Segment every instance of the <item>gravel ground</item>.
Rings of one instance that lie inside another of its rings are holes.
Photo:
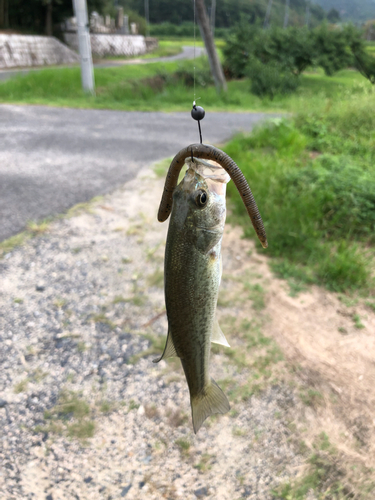
[[[156,354],[143,353],[165,336],[167,330],[161,280],[167,224],[157,223],[156,216],[163,181],[156,178],[151,169],[145,169],[124,187],[94,203],[84,211],[52,223],[48,231],[8,254],[1,260],[0,321],[0,438],[0,497],[6,499],[175,499],[272,499],[271,490],[297,474],[303,462],[290,443],[291,433],[281,415],[295,404],[293,392],[281,384],[270,386],[261,393],[235,405],[235,412],[209,419],[195,437],[192,428],[187,386],[176,360],[161,361],[157,366],[150,362]],[[225,355],[215,353],[212,357],[212,375],[217,380],[229,378],[240,385],[247,381],[248,372],[231,363]],[[234,270],[238,256],[226,249],[224,236],[224,269]],[[232,335],[225,333],[230,343]]]

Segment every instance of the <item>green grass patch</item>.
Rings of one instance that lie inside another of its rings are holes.
[[[105,109],[151,111],[186,111],[190,109],[193,96],[193,61],[177,61],[164,63],[130,64],[106,68],[95,68],[96,96],[87,95],[81,89],[80,67],[64,68],[52,68],[30,71],[27,75],[19,76],[0,83],[0,102]],[[328,106],[340,105],[344,93],[352,95],[373,95],[374,90],[370,83],[357,71],[343,70],[331,77],[327,77],[319,70],[309,72],[301,76],[301,84],[296,93],[285,95],[276,95],[273,100],[257,97],[250,93],[251,82],[247,79],[228,81],[228,92],[218,95],[209,74],[207,59],[203,57],[196,59],[196,94],[207,111],[294,111],[310,109],[323,110]],[[162,42],[161,50],[175,50],[178,44],[186,45],[188,41],[169,41]]]
[[[353,465],[351,473],[348,469],[349,464],[342,461],[337,450],[330,442],[326,433],[322,432],[315,441],[309,457],[307,461],[308,466],[304,475],[296,480],[281,486],[272,492],[275,499],[282,500],[304,500],[311,491],[315,493],[317,499],[322,499],[343,500],[348,498],[369,499],[373,497],[367,494],[373,491],[374,483],[363,479],[363,475],[359,473],[357,478],[353,472],[357,467]],[[307,448],[304,444],[304,452],[306,453]]]
[[[56,405],[49,410],[44,411],[45,425],[37,426],[33,432],[39,432],[59,434],[64,435],[84,441],[93,436],[96,428],[91,407],[82,397],[81,395],[72,391],[63,390],[60,394]]]
[[[375,197],[375,115],[370,111],[375,98],[358,97],[350,99],[341,106],[328,108],[324,111],[298,113],[294,120],[275,119],[266,125],[257,129],[251,136],[238,136],[227,145],[225,150],[239,165],[255,194],[266,228],[269,244],[267,254],[274,257],[271,266],[276,274],[288,280],[297,290],[305,284],[314,283],[326,286],[330,290],[341,292],[359,290],[364,293],[371,293],[374,287]],[[234,217],[245,227],[245,235],[254,237],[254,232],[234,185],[228,184],[228,194],[233,199]]]
[[[29,380],[26,378],[15,384],[14,389],[14,393],[17,394],[27,391]]]
[[[156,287],[163,288],[164,282],[164,271],[160,269],[156,269],[152,274],[147,277],[147,282],[150,287]]]
[[[151,52],[149,52],[143,55],[139,55],[127,57],[123,56],[110,56],[103,58],[106,60],[114,60],[135,59],[139,59],[144,60],[162,57],[168,57],[176,55],[182,52],[184,43],[180,41],[176,40],[160,40],[157,48]]]
[[[175,440],[175,443],[183,454],[187,454],[189,451],[191,444],[188,440],[182,438]]]

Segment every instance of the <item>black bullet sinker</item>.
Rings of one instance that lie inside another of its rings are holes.
[[[203,119],[205,115],[205,111],[203,107],[199,106],[193,106],[193,108],[191,111],[191,115],[193,119],[199,121]]]

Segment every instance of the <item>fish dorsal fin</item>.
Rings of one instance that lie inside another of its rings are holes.
[[[220,327],[217,319],[215,315],[215,317],[211,337],[211,342],[213,343],[220,344],[225,346],[230,347],[230,346],[225,337]]]
[[[178,357],[178,355],[175,349],[170,331],[169,329],[166,344],[163,352],[161,356],[152,362],[157,363],[163,359],[169,357]]]

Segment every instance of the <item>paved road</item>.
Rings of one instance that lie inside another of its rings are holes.
[[[70,109],[35,106],[0,105],[0,241],[22,230],[29,220],[39,220],[62,212],[77,203],[86,201],[94,196],[107,193],[134,177],[141,167],[169,156],[173,156],[181,149],[191,143],[199,142],[197,123],[190,118],[190,113],[126,112]],[[260,120],[266,117],[260,113],[207,113],[202,125],[203,139],[205,143],[220,143],[239,130],[249,131]]]
[[[182,50],[180,53],[173,56],[168,56],[156,58],[144,59],[119,59],[109,60],[94,64],[94,68],[103,68],[137,64],[144,64],[156,62],[169,62],[186,59],[194,59],[194,46],[183,46]],[[0,69],[0,80],[7,80],[13,77],[25,75],[32,71],[39,71],[46,68],[44,67],[36,67],[32,68]],[[205,53],[205,49],[202,47],[195,47],[195,57],[200,57]],[[69,67],[73,67],[74,65],[69,66],[61,66],[53,67],[56,69]]]

